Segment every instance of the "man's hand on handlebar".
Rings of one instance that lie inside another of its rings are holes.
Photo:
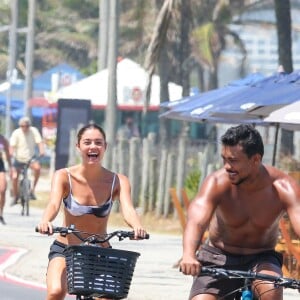
[[[186,257],[184,255],[180,262],[180,270],[183,274],[187,275],[198,276],[201,270],[201,266],[200,262],[195,258],[197,257]]]

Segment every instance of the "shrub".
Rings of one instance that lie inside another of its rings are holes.
[[[199,186],[200,178],[201,178],[201,174],[200,170],[192,170],[187,176],[184,184],[187,194],[189,198],[190,199],[194,198],[198,190]]]

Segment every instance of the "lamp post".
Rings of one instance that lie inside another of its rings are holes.
[[[30,109],[28,105],[28,101],[32,96],[32,75],[33,71],[34,53],[34,36],[35,22],[36,0],[29,0],[28,3],[28,22],[26,42],[26,55],[25,59],[26,69],[26,73],[24,93],[24,114],[29,117],[31,117],[30,114]]]

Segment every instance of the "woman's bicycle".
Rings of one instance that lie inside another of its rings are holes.
[[[29,216],[29,202],[31,198],[31,183],[28,172],[30,165],[33,161],[37,159],[34,155],[27,163],[22,164],[22,166],[20,169],[19,181],[18,183],[19,187],[18,188],[19,192],[19,196],[21,203],[21,213],[22,217],[24,215]]]
[[[268,274],[259,273],[252,271],[230,270],[221,268],[211,267],[201,267],[201,271],[200,276],[209,275],[219,279],[229,279],[231,280],[236,279],[240,279],[243,283],[239,289],[233,291],[229,294],[219,299],[228,299],[228,297],[232,297],[229,299],[242,300],[249,300],[256,299],[252,290],[252,283],[257,280],[259,280],[258,284],[265,283],[270,283],[270,289],[283,288],[300,289],[300,281],[292,278],[287,278],[285,277],[268,275]]]
[[[129,251],[119,249],[105,248],[98,245],[107,242],[115,236],[120,241],[126,238],[134,238],[134,231],[125,231],[119,230],[106,234],[93,234],[76,229],[73,224],[69,227],[53,227],[53,233],[59,233],[64,236],[72,234],[83,242],[79,245],[69,245],[64,251],[66,262],[66,266],[68,293],[76,296],[77,300],[81,299],[90,300],[96,298],[119,299],[123,299],[127,297],[131,283],[137,259],[141,254],[137,252]],[[146,239],[150,239],[147,233]],[[38,232],[38,228],[34,229]]]

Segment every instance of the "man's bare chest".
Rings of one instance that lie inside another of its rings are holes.
[[[234,190],[221,200],[218,210],[219,214],[227,224],[231,224],[233,226],[242,226],[247,223],[262,228],[272,226],[283,212],[283,206],[276,193],[273,189],[268,188],[264,189],[261,189],[257,191],[253,191],[246,193],[243,191]]]

